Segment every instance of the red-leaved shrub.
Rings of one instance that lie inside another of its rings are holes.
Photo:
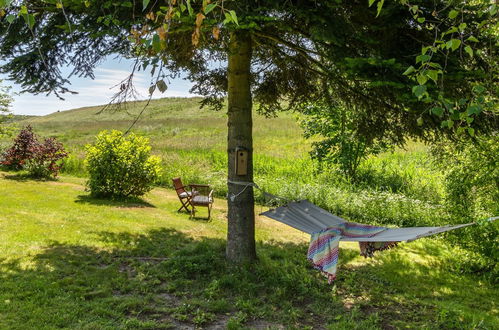
[[[43,143],[38,143],[33,146],[31,151],[32,151],[31,157],[26,162],[24,166],[32,176],[39,177],[47,177],[51,176],[56,177],[62,165],[59,161],[65,158],[68,154],[61,143],[54,138],[46,138]]]
[[[30,125],[28,125],[22,129],[14,140],[13,145],[6,151],[4,155],[4,160],[0,163],[12,169],[18,170],[22,169],[26,161],[32,157],[34,147],[38,144],[37,138]]]
[[[61,143],[54,138],[47,138],[42,142],[39,141],[36,135],[32,130],[32,127],[28,125],[20,131],[13,144],[4,154],[4,160],[0,163],[13,169],[26,169],[33,177],[44,177],[57,176],[62,165],[62,161],[68,154]]]

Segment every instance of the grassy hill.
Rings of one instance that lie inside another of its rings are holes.
[[[132,130],[136,133],[149,136],[155,151],[159,153],[171,150],[205,150],[221,151],[225,150],[226,134],[226,114],[223,110],[218,112],[207,109],[199,109],[200,98],[166,98],[157,100],[152,100]],[[104,129],[112,129],[127,130],[145,106],[145,101],[139,101],[128,105],[121,109],[107,109],[103,111],[103,106],[83,108],[55,113],[45,116],[28,119],[22,123],[30,124],[43,135],[56,136],[77,150],[81,148],[84,144],[92,142],[94,135]],[[262,154],[273,156],[300,157],[308,150],[309,144],[305,143],[301,135],[301,131],[292,115],[284,114],[277,118],[267,118],[255,114],[254,130],[255,140],[255,148]]]
[[[164,171],[161,184],[169,186],[172,177],[181,176],[188,181],[208,181],[215,185],[220,195],[224,195],[226,160],[226,115],[224,111],[217,112],[199,107],[200,98],[168,98],[152,101],[133,128],[132,132],[149,137],[154,153],[162,157]],[[110,109],[100,113],[103,107],[92,107],[54,113],[46,116],[26,120],[19,124],[31,124],[37,132],[44,136],[53,136],[62,141],[72,154],[65,168],[65,173],[85,177],[83,162],[85,144],[93,142],[95,135],[102,130],[109,129],[127,130],[143,109],[145,102],[137,102],[118,111]],[[311,144],[302,138],[300,129],[293,114],[284,114],[277,118],[268,118],[255,114],[254,129],[254,146],[256,154],[256,175],[274,172],[274,178],[277,163],[281,172],[301,171],[304,176],[310,175],[313,169],[307,156]]]

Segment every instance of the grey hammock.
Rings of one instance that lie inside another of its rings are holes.
[[[260,214],[288,225],[308,234],[312,234],[327,228],[334,227],[347,221],[330,213],[306,200],[296,202],[292,202],[286,205],[262,213]],[[472,225],[475,223],[462,224],[434,227],[416,227],[394,228],[389,228],[371,237],[341,237],[341,241],[376,242],[391,242],[412,241],[424,237]],[[498,219],[499,216],[487,219],[491,221]]]

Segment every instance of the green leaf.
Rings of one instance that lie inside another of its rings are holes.
[[[431,110],[431,112],[435,115],[436,115],[440,117],[443,115],[444,111],[445,110],[441,107],[433,107]]]
[[[417,85],[412,88],[412,91],[416,97],[420,98],[426,91],[426,86],[424,85]]]
[[[414,72],[415,70],[414,66],[412,66],[408,67],[404,72],[403,75],[408,75]]]
[[[456,109],[454,110],[452,110],[451,113],[450,118],[456,120],[462,119],[461,118],[461,113]]]
[[[480,85],[477,85],[473,87],[473,91],[478,94],[483,94],[481,93],[485,92],[486,88]]]
[[[24,14],[23,17],[25,21],[29,28],[30,29],[32,29],[35,23],[35,19],[34,15],[30,14]]]
[[[143,0],[143,11],[145,11],[147,6],[148,6],[148,5],[150,1],[151,0]]]
[[[473,57],[473,50],[470,46],[466,45],[468,46],[465,46],[464,50],[471,56],[469,57]]]
[[[380,15],[382,8],[384,4],[384,0],[379,0],[379,2],[377,4],[377,13],[376,17],[378,17]]]
[[[428,61],[431,57],[430,55],[420,55],[416,57],[416,63],[420,63],[418,62],[424,63]]]
[[[427,62],[429,63],[425,63],[430,67],[440,69],[442,69],[442,66],[440,64],[433,62]]]
[[[6,17],[6,21],[10,24],[11,24],[15,21],[16,17],[15,15],[9,15]]]
[[[156,85],[151,85],[148,90],[150,95],[152,95],[154,92],[156,88]]]
[[[459,12],[455,10],[451,10],[448,15],[448,16],[450,19],[454,19],[458,16]]]
[[[167,89],[168,87],[164,80],[160,80],[156,82],[156,85],[161,93],[164,93]]]
[[[420,116],[417,120],[417,124],[418,126],[422,126],[424,122],[423,118],[421,117]]]
[[[186,2],[189,15],[189,16],[193,16],[194,12],[192,7],[190,3],[190,0],[187,0]]]
[[[448,30],[442,34],[444,35],[442,36],[446,36],[445,35],[453,33],[458,32],[458,28],[454,26]]]
[[[420,85],[424,85],[427,81],[427,77],[423,74],[420,74],[417,76],[417,80]]]
[[[161,42],[160,38],[158,34],[155,34],[153,37],[152,43],[152,47],[155,52],[160,52],[161,50]]]
[[[471,136],[475,136],[475,132],[474,128],[470,127],[469,126],[467,130],[470,135]]]
[[[453,38],[454,39],[449,40],[446,44],[446,48],[451,50],[454,51],[459,48],[459,47],[461,44],[461,40]]]
[[[232,22],[232,18],[228,12],[225,12],[224,14],[225,16],[225,20],[224,18],[223,24],[225,25]]]
[[[421,17],[417,19],[418,22],[422,24],[423,23],[425,22],[425,18],[423,17]]]
[[[459,47],[461,44],[461,40],[457,39],[451,39],[452,43],[452,47],[451,47],[453,51],[454,51],[459,48]]]
[[[465,23],[461,23],[458,28],[459,28],[459,29],[461,32],[464,31],[467,26],[467,24]]]
[[[234,10],[230,10],[229,12],[231,17],[233,21],[236,25],[240,25],[238,23],[238,19],[235,11]]]
[[[497,8],[496,4],[492,4],[494,5],[490,6],[489,10],[489,14],[492,16],[494,16],[497,12]]]
[[[474,42],[479,42],[479,41],[476,37],[472,36],[470,36],[467,40],[467,41]]]
[[[371,7],[374,3],[376,0],[369,0],[368,2],[368,6]]]
[[[472,104],[467,109],[467,114],[471,116],[471,115],[478,114],[481,112],[482,112],[482,107],[480,105]]]
[[[436,83],[437,83],[438,77],[438,71],[436,70],[428,70],[427,72],[426,70],[426,75]]]
[[[210,13],[213,9],[217,7],[217,4],[215,3],[210,3],[212,4],[208,4],[205,8],[204,13],[206,15]]]

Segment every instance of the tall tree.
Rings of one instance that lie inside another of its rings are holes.
[[[2,80],[0,80],[0,136],[6,134],[10,131],[6,125],[5,122],[9,119],[10,113],[10,107],[13,100],[11,95],[10,94],[10,88],[3,86],[2,85]]]
[[[423,56],[424,67],[410,68],[422,46],[436,42],[434,30],[422,28],[421,17],[433,17],[433,12],[446,13],[451,10],[446,1],[436,1],[429,7],[421,0],[409,5],[406,1],[385,3],[380,0],[377,9],[368,10],[365,1],[249,0],[229,1],[164,0],[152,1],[78,0],[0,0],[4,3],[0,28],[0,54],[7,62],[0,69],[31,93],[54,92],[61,96],[70,91],[68,87],[69,79],[61,75],[60,67],[67,65],[74,67],[73,75],[93,77],[93,69],[106,55],[117,54],[136,59],[134,71],[150,69],[154,77],[150,91],[167,89],[165,81],[185,70],[194,84],[193,91],[206,97],[202,103],[220,110],[224,98],[228,95],[228,192],[229,221],[227,252],[228,259],[235,262],[250,261],[256,259],[254,233],[254,200],[252,187],[243,185],[253,181],[252,112],[253,104],[257,104],[257,110],[268,115],[284,109],[300,110],[303,105],[320,100],[329,92],[358,111],[357,130],[369,140],[385,134],[394,142],[402,144],[407,135],[429,138],[441,133],[441,120],[428,111],[428,97],[443,88],[428,86],[424,77],[436,75],[426,67],[438,63]],[[482,73],[490,69],[490,52],[486,52],[471,62],[457,56],[446,56],[447,67],[438,70],[454,73],[445,75],[446,81],[459,88],[440,97],[446,102],[459,93],[470,93],[482,77],[470,74],[465,81],[460,75],[478,67]],[[468,125],[478,132],[490,130],[495,124],[495,117],[483,107]],[[235,151],[242,149],[248,153],[248,167],[245,175],[235,173]],[[116,100],[125,101],[130,94],[133,74],[123,84]],[[463,3],[460,12],[471,20],[478,15],[477,10]],[[485,49],[493,36],[484,34],[475,47]],[[455,22],[442,20],[438,28],[444,32],[453,27]],[[454,115],[453,111],[449,105],[448,115]],[[423,75],[413,89],[414,81]],[[448,49],[457,50],[454,43]]]

